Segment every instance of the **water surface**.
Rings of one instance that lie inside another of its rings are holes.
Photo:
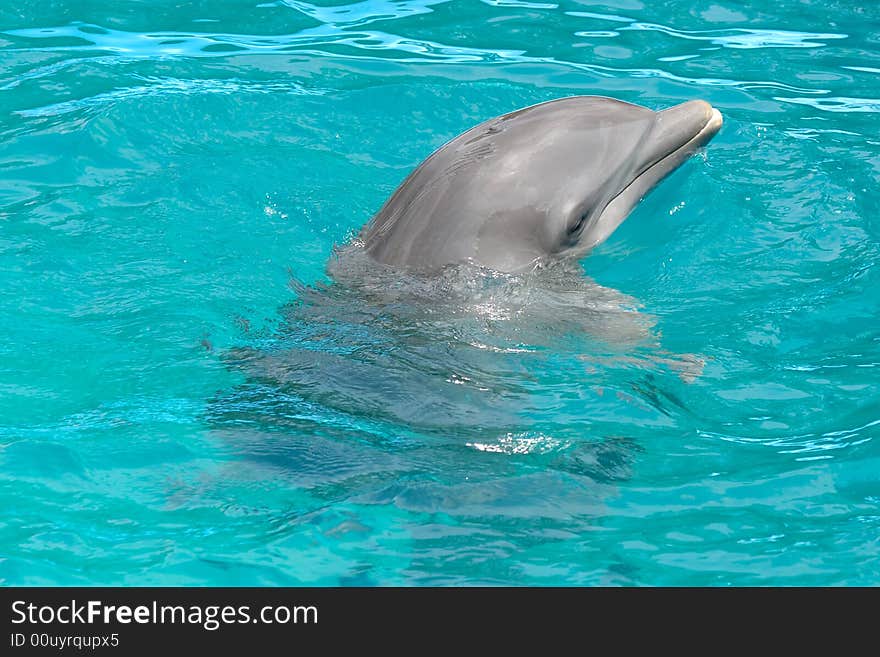
[[[0,7],[0,504],[0,580],[5,584],[381,585],[468,584],[816,585],[880,583],[880,270],[880,8],[848,2],[737,3],[618,0],[603,3],[369,1],[334,6],[302,2],[28,2]],[[571,93],[607,95],[659,109],[699,96],[723,111],[726,125],[709,146],[656,189],[580,268],[565,268],[522,279],[459,271],[429,282],[379,271],[344,248],[408,172],[437,146],[483,119]]]

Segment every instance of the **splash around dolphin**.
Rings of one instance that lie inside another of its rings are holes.
[[[718,132],[722,123],[721,113],[703,100],[690,101],[658,112],[611,98],[592,96],[573,96],[534,105],[485,121],[446,143],[419,165],[402,183],[358,236],[368,254],[379,263],[429,274],[454,264],[470,264],[508,273],[524,272],[549,261],[581,257],[609,237],[643,196]]]

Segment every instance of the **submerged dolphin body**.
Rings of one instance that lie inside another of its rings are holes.
[[[469,263],[503,272],[522,272],[549,260],[582,256],[609,236],[645,194],[717,133],[723,121],[720,113],[704,101],[690,101],[659,112],[605,97],[575,96],[534,105],[481,123],[439,148],[407,177],[359,236],[367,252],[380,263],[429,273],[449,265]]]

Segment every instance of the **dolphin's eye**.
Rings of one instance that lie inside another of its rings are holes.
[[[577,221],[570,225],[567,232],[569,236],[573,236],[580,231],[586,221],[587,217],[586,212],[579,217]]]

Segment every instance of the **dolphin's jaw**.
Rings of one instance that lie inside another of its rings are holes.
[[[719,110],[713,107],[712,110],[712,115],[704,130],[705,131],[712,130],[710,138],[719,131],[723,123],[723,118]]]
[[[646,193],[687,160],[690,155],[709,142],[720,129],[723,122],[723,118],[719,110],[702,101],[692,101],[707,106],[709,113],[706,121],[696,134],[674,149],[651,163],[646,167],[625,187],[612,200],[609,204],[624,195],[635,185],[644,188],[642,195],[637,198],[636,203]]]
[[[691,137],[669,152],[650,163],[644,168],[616,195],[609,201],[597,219],[582,238],[582,242],[576,250],[578,254],[582,255],[606,240],[611,234],[625,219],[629,213],[644,196],[668,175],[682,164],[696,151],[710,141],[722,126],[723,118],[719,111],[703,101],[692,101],[695,105],[699,103],[698,107],[706,106],[703,110],[708,117],[700,129]]]

